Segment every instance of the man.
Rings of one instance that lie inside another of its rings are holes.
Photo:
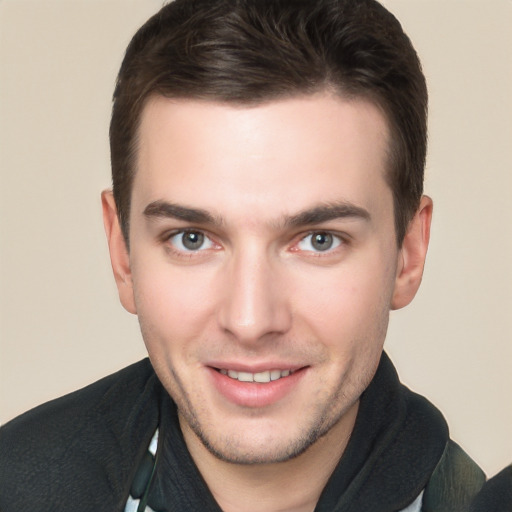
[[[111,130],[113,190],[102,195],[104,218],[114,274],[123,306],[138,317],[151,362],[143,361],[76,393],[47,404],[7,424],[1,435],[0,510],[186,510],[393,511],[464,510],[483,482],[483,473],[449,437],[445,420],[430,403],[402,387],[383,348],[390,310],[407,306],[419,288],[428,244],[433,202],[422,194],[426,141],[427,92],[417,55],[396,19],[375,1],[177,0],[163,8],[140,29],[128,47],[115,90]]]
[[[488,480],[470,504],[469,508],[469,512],[507,512],[512,510],[512,464],[502,470],[496,475]]]

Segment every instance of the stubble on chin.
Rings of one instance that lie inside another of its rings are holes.
[[[255,442],[248,442],[247,435],[229,437],[218,431],[214,431],[212,426],[200,420],[201,414],[193,407],[192,402],[186,393],[182,393],[180,397],[176,397],[180,426],[188,446],[198,442],[212,455],[217,459],[231,464],[244,465],[272,464],[287,462],[304,454],[321,439],[335,431],[340,433],[340,440],[336,439],[335,433],[333,441],[344,445],[350,436],[356,416],[346,418],[348,411],[355,410],[356,414],[360,396],[371,380],[375,371],[370,371],[358,374],[355,378],[357,382],[348,382],[337,387],[335,392],[330,397],[323,397],[319,401],[328,407],[318,407],[309,412],[309,421],[292,437],[275,439],[275,431],[270,431],[267,437],[261,437]],[[287,429],[285,425],[281,431],[293,432],[294,428]]]

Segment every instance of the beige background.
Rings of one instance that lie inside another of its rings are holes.
[[[145,355],[136,320],[118,305],[100,218],[99,191],[109,185],[108,126],[111,93],[122,53],[135,29],[162,4],[155,0],[62,0],[58,1],[0,0],[0,422],[4,422],[30,407],[84,385]],[[423,285],[415,302],[407,309],[393,314],[387,347],[405,383],[438,404],[449,421],[453,437],[491,474],[512,461],[512,94],[512,0],[386,0],[386,5],[398,15],[421,55],[431,91],[430,143],[426,189],[436,202],[431,247]]]

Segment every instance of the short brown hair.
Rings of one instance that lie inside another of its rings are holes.
[[[427,140],[427,89],[417,54],[397,19],[375,0],[176,0],[164,7],[141,27],[130,42],[117,79],[110,130],[111,158],[114,195],[125,240],[129,242],[129,213],[141,113],[149,97],[157,95],[173,98],[201,99],[242,104],[251,104],[330,89],[344,97],[368,99],[382,109],[388,121],[391,135],[387,179],[393,194],[397,243],[401,244],[409,222],[417,209],[422,192]]]

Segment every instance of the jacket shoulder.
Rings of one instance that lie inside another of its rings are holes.
[[[424,493],[422,512],[462,512],[467,511],[471,499],[478,493],[485,481],[485,474],[460,446],[453,441],[449,439],[441,458],[433,473]]]
[[[0,429],[0,511],[29,510],[39,502],[38,510],[43,505],[52,510],[65,510],[66,497],[61,495],[64,488],[73,499],[75,505],[72,509],[81,510],[76,504],[76,499],[90,496],[89,507],[96,503],[97,496],[102,487],[108,488],[111,495],[121,492],[126,476],[123,469],[126,465],[126,458],[136,457],[137,447],[132,448],[134,441],[145,436],[152,423],[156,424],[158,413],[158,400],[153,399],[159,390],[158,381],[149,362],[145,359],[98,381],[84,388],[37,407],[12,420]],[[58,506],[54,503],[54,499],[60,501]]]
[[[45,403],[30,410],[13,419],[0,429],[0,442],[5,449],[16,444],[16,440],[22,436],[24,443],[35,441],[33,448],[44,451],[51,440],[61,441],[65,438],[67,433],[71,434],[75,432],[73,428],[81,428],[83,420],[100,409],[104,403],[113,401],[114,408],[116,403],[113,397],[139,392],[145,385],[152,373],[149,361],[145,359],[97,381],[81,389]],[[2,461],[9,451],[2,451]],[[43,445],[36,444],[37,440],[44,440]],[[123,405],[118,402],[119,406]]]

